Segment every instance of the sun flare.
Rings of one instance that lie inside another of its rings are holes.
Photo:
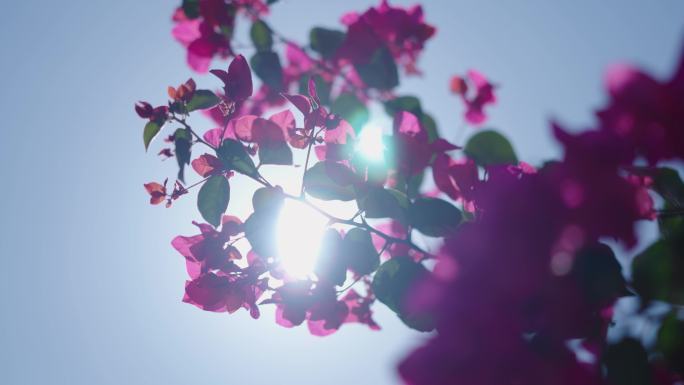
[[[315,210],[303,203],[293,200],[285,200],[278,219],[276,240],[279,252],[279,258],[285,270],[294,278],[306,278],[312,274],[316,264],[317,258],[321,244],[321,240],[327,225],[327,218]]]
[[[366,124],[361,130],[359,134],[356,150],[364,156],[367,160],[374,162],[380,162],[384,160],[384,155],[385,147],[383,141],[383,134],[381,126],[374,124]]]

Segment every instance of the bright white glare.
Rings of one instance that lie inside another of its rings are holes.
[[[385,148],[383,142],[383,133],[381,127],[375,124],[366,124],[361,130],[359,134],[356,150],[358,151],[367,159],[374,162],[379,162],[384,160],[384,152]]]
[[[294,278],[304,279],[312,274],[316,264],[322,238],[328,221],[326,217],[303,203],[289,199],[286,199],[280,212],[277,226],[276,241],[280,260],[285,270]]]

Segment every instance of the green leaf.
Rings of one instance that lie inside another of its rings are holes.
[[[331,107],[331,112],[340,116],[351,124],[357,135],[358,135],[363,127],[369,120],[369,112],[367,107],[352,93],[343,93],[336,98]]]
[[[413,96],[401,96],[385,102],[384,105],[386,111],[388,115],[393,116],[397,113],[403,111],[409,112],[419,117],[423,115],[423,112],[420,101],[417,97]]]
[[[648,385],[652,383],[651,379],[652,377],[650,366],[648,360],[648,355],[642,344],[638,341],[632,338],[626,338],[616,344],[610,345],[605,349],[602,359],[602,363],[605,369],[607,379],[609,383],[616,385]]]
[[[420,119],[421,124],[428,134],[428,140],[430,143],[434,141],[439,138],[439,134],[437,125],[433,117],[426,113],[421,114],[423,115],[418,115]]]
[[[175,153],[178,165],[179,166],[178,179],[184,182],[184,171],[185,165],[189,165],[191,157],[192,136],[191,132],[187,129],[180,128],[175,131],[174,135]]]
[[[313,27],[310,32],[310,44],[312,49],[320,54],[324,58],[328,58],[332,57],[343,42],[346,35],[344,32],[320,27]]]
[[[245,236],[249,242],[253,250],[259,255],[266,258],[275,256],[277,253],[276,243],[277,215],[269,211],[256,211],[244,222],[244,228]]]
[[[293,165],[293,154],[291,149],[286,142],[276,142],[274,143],[265,143],[259,147],[258,153],[261,164],[286,165]]]
[[[677,317],[676,312],[672,312],[665,317],[662,322],[658,331],[656,347],[663,355],[666,361],[670,367],[681,375],[684,374],[684,321]]]
[[[375,51],[368,63],[355,65],[356,70],[361,78],[367,86],[381,90],[388,90],[394,88],[399,84],[399,80],[397,67],[393,57],[388,48],[383,46]]]
[[[161,127],[157,122],[153,121],[149,121],[144,127],[143,138],[146,152],[151,142],[157,135],[160,131]]]
[[[420,194],[420,189],[422,185],[425,175],[425,169],[423,171],[410,177],[407,183],[407,196],[411,199],[417,198]]]
[[[683,239],[684,233],[684,216],[680,215],[660,215],[658,218],[658,223],[660,232],[664,239],[673,240],[677,238]],[[682,206],[675,206],[669,202],[666,201],[663,207],[663,211],[666,212],[669,210],[682,210]]]
[[[346,281],[347,266],[342,249],[343,240],[339,232],[329,227],[325,232],[322,238],[320,250],[314,270],[315,273],[318,278],[334,284],[338,286],[342,285]]]
[[[250,156],[246,151],[244,147],[240,142],[230,139],[224,139],[221,145],[217,150],[217,155],[227,169],[231,169],[246,175],[252,176],[256,175],[257,171],[256,167]]]
[[[378,268],[380,261],[380,257],[373,244],[370,233],[366,230],[359,228],[352,228],[345,236],[342,245],[343,255],[347,258],[349,267],[353,271],[359,275],[363,275],[370,274]]]
[[[199,4],[200,0],[183,0],[182,4],[182,8],[184,12],[184,13],[188,18],[189,19],[195,19],[199,17],[200,15],[200,9]]]
[[[395,218],[405,223],[410,202],[405,194],[397,190],[389,188],[385,189],[380,187],[371,187],[363,195],[357,198],[359,208],[365,211],[365,218]]]
[[[469,139],[465,147],[464,151],[468,157],[472,159],[480,166],[485,166],[507,164],[517,164],[518,160],[511,144],[502,134],[492,130],[485,130],[476,134]]]
[[[187,112],[191,112],[197,110],[212,108],[218,104],[220,100],[212,91],[206,90],[196,90],[194,94],[192,99],[186,104]]]
[[[203,218],[209,223],[216,227],[220,225],[223,213],[226,211],[230,197],[230,188],[228,180],[222,175],[216,175],[209,178],[202,186],[198,194],[198,208]]]
[[[622,274],[622,269],[614,253],[610,247],[602,243],[596,242],[584,247],[576,253],[572,267],[572,274],[577,280],[587,302],[599,306],[606,306],[611,304],[619,297],[630,294],[627,289],[625,280]]]
[[[273,43],[272,33],[271,30],[266,23],[261,20],[256,20],[252,25],[250,31],[250,37],[254,45],[258,51],[270,51],[272,47]]]
[[[334,200],[349,201],[355,199],[355,192],[353,187],[353,183],[356,177],[349,168],[341,164],[329,161],[323,161],[316,164],[305,172],[303,180],[305,191],[310,195],[316,198],[326,200]]]
[[[284,200],[284,197],[282,189],[273,187],[263,187],[256,190],[252,198],[252,203],[254,211],[259,211],[268,212],[275,216],[280,209]]]
[[[659,300],[678,305],[684,305],[684,266],[679,259],[679,255],[673,252],[671,244],[665,240],[660,239],[653,244],[633,259],[632,264],[632,286],[641,297],[646,301]]]
[[[274,91],[279,92],[284,90],[282,67],[280,61],[279,57],[274,51],[260,51],[251,56],[250,63],[251,67],[254,72],[262,81],[265,84]]]
[[[415,284],[429,277],[429,273],[422,264],[416,262],[408,257],[395,257],[381,264],[377,270],[373,279],[372,286],[373,291],[379,301],[383,303],[396,313],[402,321],[410,327],[420,331],[429,331],[434,329],[434,320],[432,316],[424,312],[420,312],[410,311],[406,305],[407,296],[411,291]]]
[[[454,231],[462,221],[462,214],[460,210],[450,203],[444,200],[436,198],[419,198],[409,207],[408,214],[409,223],[416,229],[425,235],[435,237],[442,237]]]

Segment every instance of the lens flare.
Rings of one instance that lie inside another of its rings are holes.
[[[358,141],[355,149],[364,156],[367,160],[374,162],[380,162],[384,160],[384,155],[385,147],[383,141],[383,134],[381,126],[373,124],[366,124],[361,130],[358,137]]]
[[[312,274],[316,264],[322,238],[328,222],[327,218],[315,210],[301,202],[287,199],[284,203],[279,215],[277,227],[276,239],[280,260],[284,268],[292,277],[301,279],[306,278]]]

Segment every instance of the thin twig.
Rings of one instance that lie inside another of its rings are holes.
[[[216,150],[216,148],[207,142],[196,133],[191,127],[191,126],[186,123],[185,119],[180,119],[174,115],[171,119],[183,125],[185,129],[186,129],[191,132],[192,135],[195,136],[197,141],[213,149],[214,150]]]

